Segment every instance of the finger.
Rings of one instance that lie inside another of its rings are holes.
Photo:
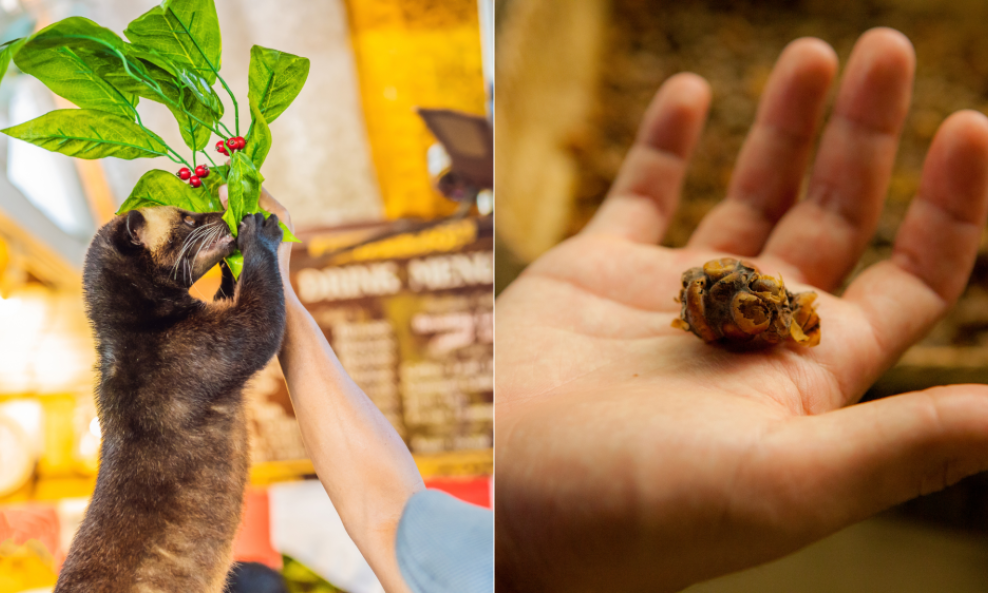
[[[890,177],[902,124],[908,109],[915,59],[912,47],[904,35],[890,29],[873,29],[862,36],[855,46],[839,91],[833,114],[825,129],[805,200],[795,206],[784,216],[770,236],[763,255],[782,260],[799,270],[805,282],[831,291],[853,267],[862,253],[876,226]]]
[[[294,232],[294,226],[290,216],[286,208],[271,195],[266,188],[262,186],[262,191],[259,200],[259,205],[265,210],[273,214],[277,214],[281,222],[292,232]]]
[[[923,336],[957,299],[965,287],[975,260],[982,230],[988,217],[988,118],[977,112],[965,111],[954,114],[944,122],[933,140],[924,167],[919,192],[910,207],[897,235],[891,259],[866,269],[848,288],[844,296],[845,300],[857,304],[865,316],[873,339],[863,342],[872,345],[883,364],[875,373],[890,365],[911,345]]]
[[[628,154],[608,196],[583,232],[590,234],[605,234],[624,237],[637,242],[656,243],[661,238],[678,201],[687,163],[702,129],[710,103],[710,89],[706,82],[698,75],[685,73],[673,76],[661,86],[647,111],[635,142]]]
[[[690,245],[746,256],[755,256],[760,252],[772,229],[797,198],[807,166],[829,89],[837,68],[837,56],[829,45],[819,39],[805,38],[794,41],[785,49],[774,67],[759,105],[756,121],[741,150],[726,198],[704,218],[690,240]]]
[[[970,475],[988,469],[988,385],[957,385],[901,395],[852,406],[828,413],[799,419],[786,429],[773,448],[782,458],[775,458],[776,471],[790,471],[795,478],[787,482],[788,487],[777,489],[800,515],[814,518],[817,524],[809,529],[823,535],[914,497],[940,490]]]
[[[228,186],[225,184],[218,189],[218,196],[224,209],[228,208]]]

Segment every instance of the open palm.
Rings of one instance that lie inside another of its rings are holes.
[[[971,111],[954,114],[941,126],[927,158],[920,190],[899,232],[893,257],[863,272],[840,297],[832,295],[861,255],[877,223],[909,101],[914,59],[907,39],[893,31],[878,28],[863,35],[852,54],[818,152],[805,199],[795,204],[836,64],[834,52],[821,40],[799,39],[782,53],[765,91],[756,122],[738,160],[727,199],[703,221],[686,249],[669,249],[656,246],[676,204],[687,158],[701,129],[709,101],[707,84],[694,75],[673,76],[658,92],[610,196],[586,230],[535,261],[497,302],[496,470],[497,582],[501,591],[667,591],[777,557],[898,502],[937,489],[988,466],[988,389],[971,386],[943,388],[853,406],[872,382],[931,327],[960,294],[969,275],[988,207],[988,119]],[[781,273],[791,291],[816,290],[823,333],[819,347],[784,346],[755,352],[733,353],[673,327],[682,271],[723,255],[748,258],[769,274]]]

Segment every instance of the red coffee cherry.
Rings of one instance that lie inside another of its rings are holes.
[[[227,147],[231,150],[236,150],[238,147],[237,138],[231,138],[226,141],[226,143]]]
[[[244,137],[239,137],[239,135],[236,139],[238,144],[238,149],[242,150],[243,149],[244,149],[246,145],[246,141]]]
[[[200,178],[207,178],[210,172],[208,168],[203,165],[198,165],[195,170],[195,175]]]
[[[177,172],[178,177],[183,180],[189,180],[192,175],[192,173],[188,168],[184,167]]]
[[[190,185],[194,188],[199,188],[202,184],[202,182],[198,176],[192,176],[189,180]]]
[[[215,147],[217,152],[224,153],[226,152],[226,148],[224,140],[220,140],[216,143]]]

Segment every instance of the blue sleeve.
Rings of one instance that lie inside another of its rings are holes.
[[[493,593],[493,512],[457,499],[445,493],[434,490],[423,490],[412,496],[403,511],[396,537],[396,550],[399,567],[404,578],[414,593]]]

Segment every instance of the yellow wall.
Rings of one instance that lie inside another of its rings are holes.
[[[483,78],[481,42],[476,0],[448,0],[441,2],[422,0],[348,0],[347,4],[360,84],[365,120],[387,217],[391,219],[410,216],[430,218],[451,214],[456,206],[432,189],[426,165],[426,151],[435,141],[415,112],[414,107],[450,108],[477,114],[484,114],[486,95]]]

